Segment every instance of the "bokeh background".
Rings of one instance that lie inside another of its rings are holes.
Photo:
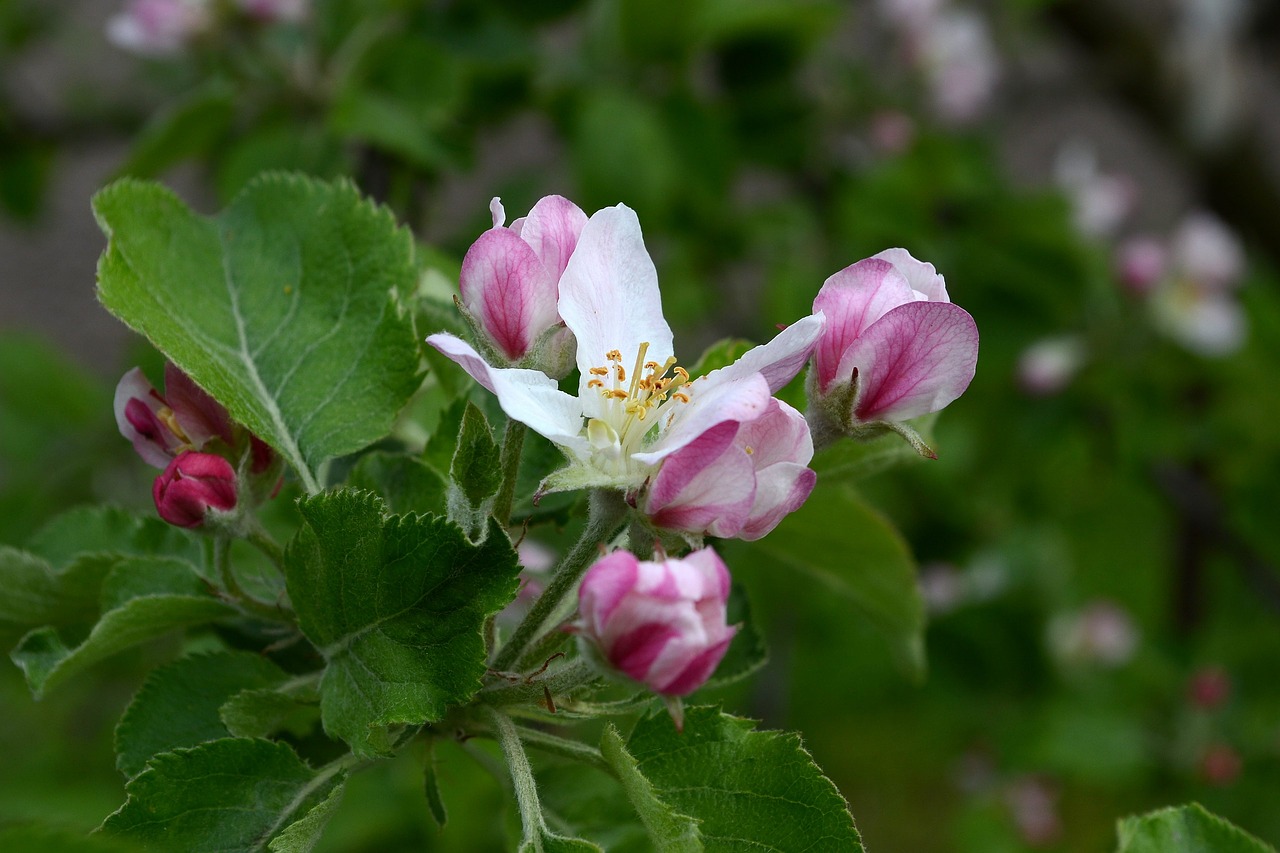
[[[120,36],[124,0],[0,0],[0,543],[19,545],[52,514],[77,503],[106,500],[146,510],[150,487],[111,422],[111,389],[125,369],[157,358],[94,302],[94,264],[105,243],[89,212],[90,194],[116,176],[161,177],[200,210],[214,211],[259,171],[282,168],[351,178],[410,225],[426,250],[424,288],[450,281],[469,242],[489,225],[488,200],[498,194],[514,217],[547,192],[567,195],[589,211],[622,201],[639,211],[682,353],[730,336],[759,340],[805,313],[827,275],[889,246],[935,263],[983,334],[975,383],[932,427],[940,459],[885,468],[826,459],[823,476],[856,480],[860,494],[898,527],[916,558],[928,615],[926,677],[912,677],[877,631],[848,602],[758,551],[726,551],[765,623],[772,659],[750,684],[720,698],[771,727],[795,729],[847,798],[869,849],[903,851],[1110,850],[1120,815],[1194,799],[1272,843],[1280,843],[1280,393],[1280,7],[1260,0],[527,0],[313,0],[293,16],[259,19],[216,3],[202,23],[160,45]],[[109,733],[149,665],[174,655],[172,642],[119,657],[37,704],[12,666],[0,667],[0,821],[40,819],[87,831],[124,800]],[[419,767],[407,759],[354,778],[322,849],[332,851],[501,850],[502,790],[459,753],[440,756],[451,825],[438,834],[423,808]]]

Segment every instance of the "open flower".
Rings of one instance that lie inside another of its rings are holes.
[[[233,428],[227,411],[172,363],[165,366],[165,396],[156,391],[138,367],[126,373],[117,385],[114,402],[116,421],[121,434],[130,441],[143,460],[158,468],[165,468],[173,457],[185,450],[200,450],[217,437],[230,447],[234,442]]]
[[[628,551],[615,551],[595,563],[584,576],[579,590],[580,632],[590,640],[613,669],[665,696],[685,696],[705,684],[723,657],[738,628],[726,625],[730,578],[725,564],[712,549],[701,549],[679,559],[666,559],[659,562],[640,561]]]
[[[627,491],[633,499],[669,458],[723,424],[745,425],[771,411],[771,395],[802,370],[824,326],[822,316],[810,316],[793,324],[771,342],[747,352],[740,360],[694,381],[673,355],[671,330],[663,316],[655,268],[644,246],[635,212],[621,205],[596,212],[586,224],[559,282],[558,312],[576,340],[576,359],[580,374],[577,397],[560,391],[555,380],[538,370],[491,367],[468,343],[448,334],[433,334],[427,341],[461,366],[484,387],[496,395],[505,413],[559,445],[570,459],[570,466],[550,476],[543,491],[609,486]],[[741,469],[732,484],[743,496],[758,492],[754,466]]]
[[[174,55],[181,52],[190,42],[208,28],[211,22],[211,13],[205,0],[129,0],[123,11],[109,19],[107,26],[107,37],[116,46],[138,55],[157,57]]]
[[[460,279],[461,301],[467,312],[500,354],[513,364],[530,355],[548,332],[561,321],[557,309],[559,285],[588,217],[571,201],[554,195],[541,198],[528,214],[504,228],[505,212],[498,197],[490,202],[494,225],[471,245],[463,261]],[[564,350],[565,340],[548,341],[556,351]]]
[[[815,300],[813,309],[826,315],[826,328],[814,353],[814,369],[809,378],[809,391],[816,415],[824,416],[838,432],[857,434],[863,425],[880,425],[898,429],[901,421],[940,410],[961,395],[975,375],[979,336],[972,316],[949,300],[944,281],[931,264],[920,262],[903,249],[890,249],[856,263],[828,278]]]

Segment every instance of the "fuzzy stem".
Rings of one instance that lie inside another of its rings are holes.
[[[510,769],[515,795],[521,816],[524,842],[535,841],[546,831],[546,824],[542,813],[535,780],[516,727],[510,719],[493,709],[484,709],[484,716],[497,737]]]
[[[610,539],[621,523],[627,509],[619,493],[609,490],[596,490],[591,493],[589,518],[581,537],[560,564],[548,587],[535,603],[508,642],[501,647],[493,663],[493,669],[504,670],[511,669],[522,660],[528,650],[543,636],[569,615],[564,606],[577,590],[579,581],[599,552],[599,547]]]
[[[255,519],[249,526],[245,534],[245,539],[263,553],[274,565],[277,569],[283,572],[284,562],[284,553],[282,548],[261,525]]]
[[[527,746],[546,752],[586,764],[614,776],[615,772],[606,761],[599,750],[581,742],[565,738],[541,730],[515,725],[519,737]]]
[[[507,422],[500,460],[503,479],[494,504],[493,515],[500,524],[507,525],[510,519],[518,477],[521,454],[527,429],[526,425],[516,420],[512,419]]]

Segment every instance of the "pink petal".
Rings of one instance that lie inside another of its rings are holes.
[[[751,448],[752,462],[757,470],[765,468],[779,462],[790,462],[806,464],[813,458],[812,438],[807,422],[801,413],[786,403],[775,398],[770,400],[763,414],[754,420],[743,424],[737,435],[736,443],[740,446]]]
[[[126,373],[118,383],[114,398],[114,411],[118,428],[122,436],[129,440],[141,458],[150,465],[162,469],[167,467],[178,444],[177,439],[155,414],[167,405],[139,368],[134,368]]]
[[[815,365],[821,390],[826,391],[832,384],[849,382],[851,378],[851,369],[845,370],[842,364],[842,356],[869,327],[893,308],[915,301],[915,293],[905,277],[898,272],[890,262],[876,258],[868,258],[848,267],[825,280],[814,303],[814,310],[822,312],[826,320],[825,330],[814,352]]]
[[[702,594],[698,597],[714,599],[722,610],[726,606],[731,587],[731,579],[727,566],[715,550],[709,547],[694,551],[686,555],[682,561],[685,566],[694,570],[702,577],[704,584]]]
[[[235,444],[231,420],[225,408],[202,389],[183,371],[171,363],[167,363],[165,369],[165,396],[178,422],[197,450],[215,436],[222,438],[229,446]]]
[[[696,656],[673,678],[664,685],[656,686],[657,692],[670,696],[682,696],[694,692],[708,680],[725,655],[732,640],[738,629],[736,625],[728,629],[728,636]]]
[[[680,633],[676,627],[658,621],[641,625],[618,637],[611,646],[608,652],[609,659],[615,667],[637,681],[648,682],[654,663],[672,643],[680,638]]]
[[[619,550],[611,553],[593,564],[580,582],[579,593],[580,611],[594,636],[604,636],[605,626],[619,604],[635,587],[639,571],[639,561],[629,551]]]
[[[646,499],[645,511],[656,526],[725,537],[734,535],[746,520],[755,496],[755,472],[750,457],[736,446],[734,439],[740,427],[736,422],[726,421],[709,430],[678,452],[666,458],[653,481]]]
[[[656,270],[646,250],[637,216],[630,208],[621,205],[596,212],[585,225],[559,284],[559,314],[577,339],[577,364],[581,373],[579,393],[587,417],[604,417],[605,400],[587,387],[592,367],[605,366],[607,352],[620,350],[624,369],[631,372],[641,343],[649,344],[645,360],[663,364],[672,354],[672,333],[663,316]]]
[[[859,387],[853,413],[861,421],[901,421],[939,410],[961,395],[974,376],[978,351],[978,331],[972,317],[960,307],[949,303],[917,302],[898,307],[887,313],[850,347],[841,364],[841,373],[858,371]]]
[[[937,272],[933,264],[917,260],[904,248],[891,248],[876,254],[874,258],[887,261],[892,264],[895,270],[905,277],[912,289],[928,301],[950,302],[945,285],[945,278]]]
[[[798,509],[808,498],[816,483],[816,472],[802,464],[782,462],[756,472],[755,498],[749,516],[736,536],[745,541],[753,541],[761,538],[773,530],[785,516]]]
[[[521,238],[530,245],[554,281],[559,282],[588,220],[584,212],[575,204],[562,196],[552,195],[539,199],[525,219],[520,234]]]
[[[711,384],[740,379],[752,373],[761,373],[769,384],[770,393],[775,393],[793,379],[803,368],[818,343],[826,322],[822,314],[806,317],[790,325],[766,344],[751,349],[732,364],[708,374],[700,381]]]
[[[486,331],[509,359],[518,360],[527,353],[539,334],[557,322],[556,305],[557,291],[556,284],[531,247],[508,229],[496,228],[485,232],[472,244],[463,260],[460,282],[462,300],[468,309],[479,318]]]

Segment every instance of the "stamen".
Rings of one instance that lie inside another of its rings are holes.
[[[745,451],[748,455],[754,455],[754,450],[749,444],[743,447]]]
[[[616,366],[617,378],[619,382],[626,382],[626,374],[625,370],[621,364]]]
[[[685,403],[689,403],[690,399],[689,395],[683,392],[676,392],[671,395],[671,399],[679,401]]]
[[[649,347],[649,342],[642,342],[639,347],[633,372],[633,377],[631,387],[628,396],[635,397],[639,382],[642,376],[642,366],[644,361],[644,357]],[[624,375],[619,365],[619,377],[620,381],[624,379]]]
[[[606,361],[620,362],[622,358],[622,354],[619,350],[616,349],[606,352]]]
[[[593,379],[588,381],[587,386],[589,388],[603,388],[604,382],[597,379]]]
[[[593,367],[589,369],[589,373],[593,375],[599,376],[603,376],[608,375],[609,371],[608,367]]]
[[[628,399],[628,393],[619,389],[614,389],[606,392],[606,395],[611,398],[620,399]]]

